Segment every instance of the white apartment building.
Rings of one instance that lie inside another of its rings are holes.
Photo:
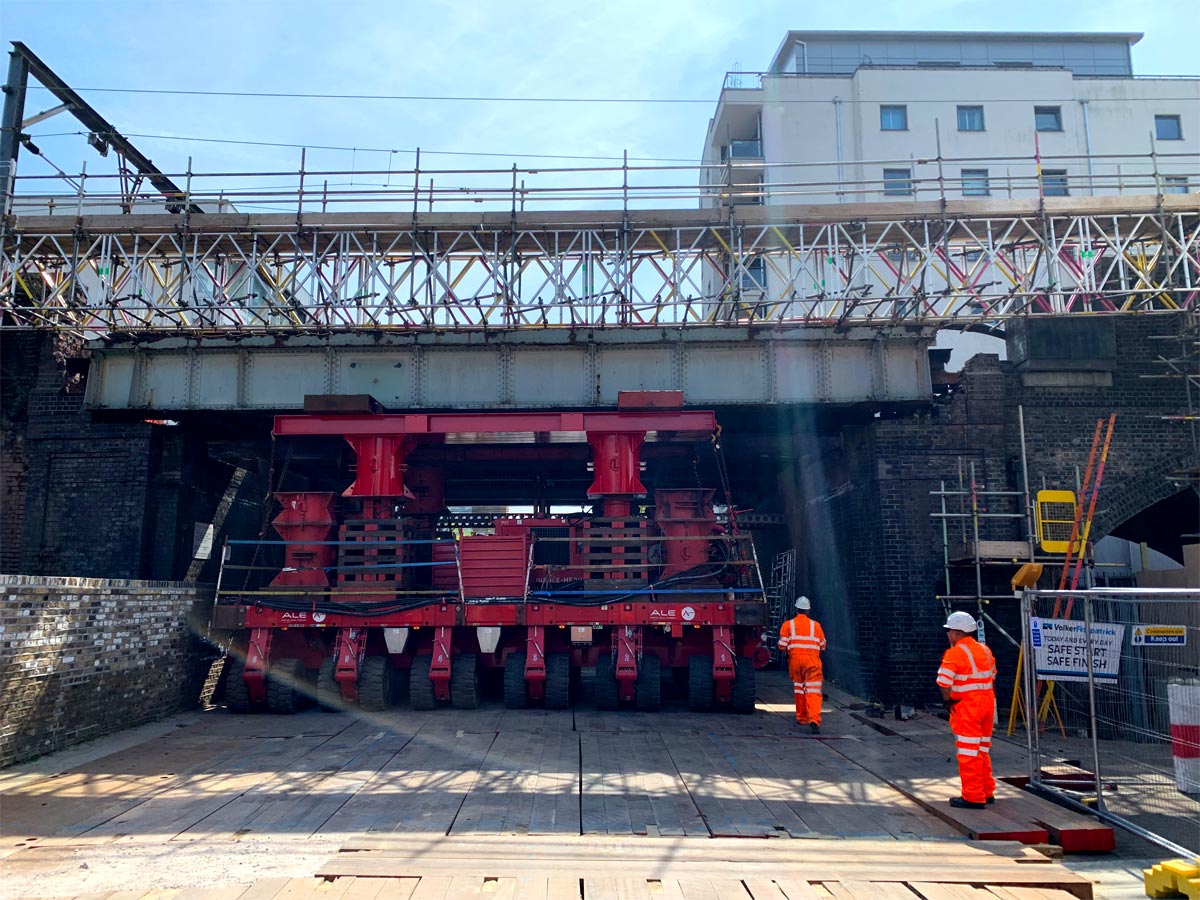
[[[1130,50],[1141,34],[890,32],[791,32],[787,34],[765,73],[729,73],[708,130],[701,161],[710,166],[702,181],[715,187],[709,205],[728,202],[730,193],[717,186],[733,182],[733,203],[794,204],[988,197],[1084,196],[1121,193],[1183,193],[1200,190],[1200,79],[1134,75]]]

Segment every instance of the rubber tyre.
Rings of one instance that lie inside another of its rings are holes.
[[[551,653],[546,658],[546,676],[544,688],[544,700],[546,709],[569,709],[571,702],[571,665],[569,653]]]
[[[616,710],[619,704],[619,685],[616,679],[614,664],[612,656],[603,656],[597,661],[595,670],[594,693],[597,710],[607,711]]]
[[[713,707],[714,683],[712,671],[713,660],[712,656],[690,656],[688,662],[688,709],[699,712],[709,710]]]
[[[370,656],[363,659],[361,664],[357,683],[359,704],[362,710],[372,712],[381,712],[391,707],[393,702],[392,680],[388,656]]]
[[[231,713],[244,714],[252,712],[252,704],[248,687],[244,680],[245,663],[243,659],[235,657],[227,657],[225,665],[227,669],[225,681],[225,706]]]
[[[476,709],[479,705],[479,679],[478,656],[473,653],[465,653],[452,658],[450,689],[451,706],[456,709]]]
[[[267,706],[269,711],[276,714],[292,714],[299,710],[304,700],[304,695],[300,689],[305,681],[306,672],[301,661],[294,658],[283,658],[271,664],[267,673]]]
[[[411,709],[419,711],[435,710],[437,703],[433,684],[429,677],[432,659],[432,655],[419,655],[414,657],[409,672],[409,692]]]
[[[752,659],[745,658],[738,658],[735,662],[735,679],[732,687],[731,706],[732,711],[739,714],[750,714],[755,712],[756,690],[756,670]]]
[[[661,660],[656,655],[644,654],[639,665],[638,676],[635,685],[635,697],[637,710],[656,711],[660,709],[662,700],[661,691]]]
[[[503,683],[503,695],[505,707],[509,709],[523,709],[528,707],[529,703],[527,684],[524,673],[527,657],[526,653],[512,653],[505,660]]]
[[[317,701],[320,708],[326,711],[335,712],[343,710],[345,706],[341,691],[341,687],[335,676],[336,659],[332,656],[322,660],[317,679]]]

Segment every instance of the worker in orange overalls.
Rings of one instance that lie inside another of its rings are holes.
[[[989,648],[975,639],[977,624],[973,616],[965,612],[952,612],[944,625],[950,646],[943,656],[937,679],[943,698],[950,704],[950,725],[955,738],[957,759],[961,783],[961,796],[950,799],[950,805],[959,808],[981,809],[993,802],[996,784],[992,774],[990,754],[995,713],[994,681],[996,676],[995,659]]]
[[[811,601],[801,594],[796,600],[797,615],[783,623],[780,632],[778,646],[781,651],[786,651],[789,675],[793,683],[797,724],[808,724],[812,734],[820,734],[823,676],[820,654],[826,647],[826,640],[820,624],[807,615],[811,608]]]

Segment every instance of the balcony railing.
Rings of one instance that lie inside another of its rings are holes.
[[[727,146],[722,147],[722,161],[745,159],[758,160],[763,159],[763,151],[761,139],[752,139],[750,140],[731,140]]]

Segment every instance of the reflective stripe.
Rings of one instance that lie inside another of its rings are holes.
[[[956,685],[952,687],[952,693],[963,693],[984,690],[994,690],[994,682],[988,681],[982,683],[962,685]]]
[[[975,749],[969,749],[957,748],[957,756],[970,757],[978,757],[980,751]]]
[[[788,620],[787,634],[781,633],[778,646],[782,649],[819,652],[826,647],[825,639],[817,634],[817,624],[813,619],[808,619],[808,634],[797,634],[796,627],[796,618]]]
[[[983,754],[990,754],[990,745],[982,745],[979,751]]]
[[[955,736],[956,741],[969,744],[979,744],[983,741],[983,737],[972,737],[956,735]]]
[[[984,690],[994,690],[994,681],[996,674],[994,659],[989,649],[984,645],[973,642],[983,650],[985,663],[983,668],[978,664],[969,644],[965,640],[956,644],[951,650],[958,648],[965,658],[969,672],[953,672],[952,683],[947,686],[939,676],[938,683],[944,687],[949,686],[953,695]],[[943,666],[939,671],[940,676],[947,667]]]
[[[954,671],[948,668],[943,666],[938,669],[938,675],[944,675],[951,678],[955,675]]]

